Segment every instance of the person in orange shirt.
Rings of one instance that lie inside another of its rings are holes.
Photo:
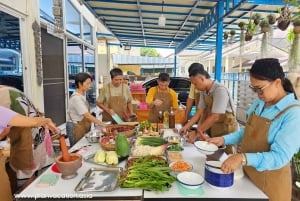
[[[160,73],[157,81],[158,85],[150,88],[147,94],[146,101],[147,104],[150,109],[150,111],[148,119],[150,122],[154,123],[158,122],[159,111],[163,112],[167,110],[170,111],[170,108],[178,108],[178,99],[177,94],[173,89],[169,88],[170,80],[169,74],[167,73]]]

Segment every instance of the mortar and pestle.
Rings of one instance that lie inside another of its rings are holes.
[[[62,173],[61,177],[63,178],[61,179],[71,179],[77,176],[77,171],[80,167],[82,162],[82,157],[80,154],[74,153],[69,153],[66,144],[65,139],[62,135],[59,140],[60,141],[61,155],[55,158],[55,160],[58,170]]]

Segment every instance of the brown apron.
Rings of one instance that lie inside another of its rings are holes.
[[[69,115],[70,119],[74,124],[73,130],[74,140],[75,140],[74,144],[80,140],[86,133],[90,131],[91,127],[91,122],[85,117],[80,121],[76,123],[76,122],[73,121],[70,114]],[[89,112],[89,104],[87,100],[86,101],[85,103],[88,109]],[[74,95],[73,93],[72,97]]]
[[[159,111],[165,112],[164,111],[168,110],[169,112],[172,105],[172,96],[170,92],[163,92],[159,91],[159,90],[158,86],[155,94],[153,100],[157,99],[162,100],[163,103],[159,106],[156,106],[151,109],[150,110],[148,120],[152,123],[157,123],[158,121]]]
[[[259,172],[254,167],[248,166],[244,166],[244,170],[245,172],[256,186],[262,190],[269,198],[270,201],[291,201],[291,194],[292,190],[291,181],[291,174],[290,163],[281,168],[276,170],[265,171]],[[292,107],[300,105],[290,105],[275,116],[275,118],[271,120],[257,115],[253,112],[250,116],[246,124],[244,135],[242,140],[240,149],[242,153],[246,153],[267,152],[270,150],[270,146],[268,142],[268,132],[271,124],[273,120],[278,118],[287,110]]]
[[[225,134],[231,133],[237,129],[237,122],[234,113],[235,112],[225,112],[225,114],[221,114],[219,120],[207,131],[210,136],[213,137],[223,136]],[[204,101],[207,106],[206,110],[205,108],[206,114],[207,115],[203,115],[201,122],[205,120],[207,117],[207,116],[211,114],[211,112],[213,104],[213,95],[206,95],[208,96],[204,96]],[[234,111],[232,104],[229,97],[230,104],[232,111]]]
[[[195,89],[194,92],[194,98],[195,102],[196,110],[198,109],[198,105],[200,100],[200,91],[199,91]]]
[[[125,97],[124,98],[123,93],[124,87],[122,83],[121,88],[122,86],[122,92],[121,96],[112,96],[111,93],[110,84],[108,88],[109,92],[109,97],[107,107],[113,110],[114,110],[114,112],[118,114],[122,119],[126,118],[126,113],[127,113],[126,109],[127,107],[127,103]],[[103,111],[102,116],[103,121],[114,121],[109,113],[105,111]]]
[[[12,193],[11,191],[11,187],[8,175],[7,174],[5,166],[6,161],[6,157],[4,157],[0,152],[0,179],[1,177],[0,186],[1,186],[0,191],[0,200],[3,201],[12,201],[13,199]]]

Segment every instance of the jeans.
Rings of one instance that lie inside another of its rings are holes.
[[[69,139],[70,145],[71,148],[75,143],[75,138],[73,133],[74,123],[72,122],[67,122],[66,125],[66,132]]]

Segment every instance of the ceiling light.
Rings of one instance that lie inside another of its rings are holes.
[[[166,18],[163,14],[163,11],[164,1],[162,1],[162,11],[161,15],[158,19],[158,26],[165,27],[166,22]]]

